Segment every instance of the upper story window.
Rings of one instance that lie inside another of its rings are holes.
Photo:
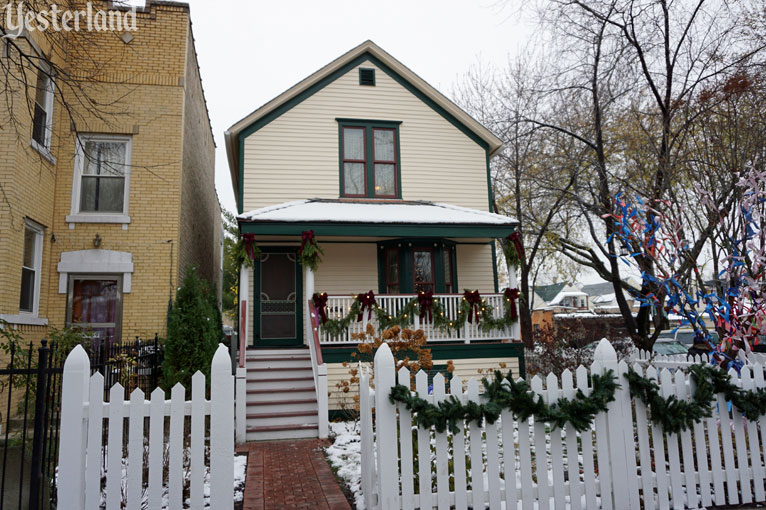
[[[50,145],[52,129],[52,120],[54,92],[54,85],[50,70],[50,66],[42,61],[37,73],[34,103],[32,141],[40,149],[47,151],[50,149]]]
[[[338,119],[340,126],[341,197],[384,198],[401,198],[401,189],[398,122],[346,120]]]
[[[81,135],[78,140],[76,151],[72,210],[72,214],[93,215],[127,215],[129,190],[131,145],[131,137],[110,135]]]
[[[42,258],[43,228],[37,224],[27,220],[25,224],[24,237],[24,246],[21,273],[21,285],[20,294],[19,311],[23,313],[29,313],[37,315],[39,307],[40,281],[41,264]]]

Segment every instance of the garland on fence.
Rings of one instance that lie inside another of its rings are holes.
[[[464,404],[454,395],[450,395],[446,400],[433,404],[411,392],[409,387],[402,385],[392,387],[389,398],[393,404],[402,403],[408,411],[414,413],[413,418],[416,425],[423,428],[435,427],[438,432],[443,432],[448,429],[454,433],[458,431],[457,424],[465,421],[481,423],[482,418],[489,423],[495,423],[503,410],[510,411],[521,422],[533,415],[537,422],[550,423],[552,428],[561,428],[568,422],[578,431],[588,430],[597,413],[607,410],[608,403],[614,401],[615,392],[618,386],[613,371],[609,370],[603,375],[592,374],[592,392],[587,397],[580,389],[572,400],[561,398],[554,404],[546,405],[541,397],[532,393],[528,384],[524,381],[514,382],[510,372],[505,379],[500,371],[496,371],[493,381],[482,379],[487,401],[481,404],[471,401]]]
[[[762,388],[752,391],[743,390],[732,383],[730,375],[713,366],[700,364],[689,367],[689,371],[694,379],[696,387],[690,401],[679,400],[676,396],[662,397],[659,386],[655,380],[642,377],[631,368],[626,375],[632,397],[640,399],[650,410],[652,422],[661,426],[666,432],[677,433],[690,428],[712,414],[712,403],[716,394],[723,394],[725,399],[731,402],[748,420],[755,420],[766,413],[766,389]]]
[[[317,242],[313,230],[302,231],[302,236],[301,245],[298,251],[298,258],[300,263],[305,266],[316,272],[322,260],[322,256],[324,256],[324,252]]]
[[[456,319],[451,319],[445,315],[444,305],[434,296],[432,291],[420,291],[418,295],[403,306],[396,315],[391,315],[378,305],[373,291],[356,295],[345,316],[338,315],[334,318],[330,318],[327,309],[327,293],[314,293],[312,300],[320,316],[320,323],[323,330],[332,336],[342,335],[354,320],[358,322],[363,320],[366,310],[368,322],[374,314],[381,329],[388,329],[395,326],[406,327],[412,325],[416,314],[423,321],[432,322],[435,328],[444,331],[454,330],[458,331],[462,329],[466,322],[472,323],[476,322],[482,331],[506,328],[518,321],[516,303],[519,293],[518,289],[506,289],[504,293],[504,314],[499,319],[493,316],[493,307],[489,306],[477,290],[471,291],[465,290]]]

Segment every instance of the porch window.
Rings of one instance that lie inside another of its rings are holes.
[[[415,248],[413,251],[413,274],[414,292],[421,292],[435,291],[434,258],[433,249]]]
[[[452,247],[445,247],[442,254],[443,268],[444,279],[445,293],[453,293],[454,291],[452,269]]]
[[[353,198],[401,198],[398,122],[338,119],[340,126],[341,196]]]
[[[401,289],[400,284],[400,256],[398,248],[388,248],[386,251],[386,294],[399,294]]]

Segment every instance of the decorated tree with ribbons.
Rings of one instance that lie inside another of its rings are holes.
[[[699,205],[707,215],[716,219],[717,228],[729,234],[723,242],[715,243],[719,250],[705,260],[703,247],[714,235],[693,242],[684,234],[691,229],[682,217],[668,213],[674,209],[667,202],[647,201],[619,193],[615,200],[615,212],[611,217],[614,223],[614,240],[622,247],[620,259],[640,273],[642,287],[631,292],[642,308],[640,313],[650,313],[658,326],[655,335],[666,325],[693,328],[696,334],[695,347],[698,351],[711,353],[714,360],[726,368],[739,368],[743,362],[743,355],[759,342],[759,336],[766,331],[766,233],[763,223],[766,213],[766,171],[752,164],[737,177],[733,207],[725,208],[714,202],[710,195],[698,187]],[[716,254],[716,264],[723,268],[715,274],[710,273],[705,264]],[[713,278],[706,281],[705,273]]]

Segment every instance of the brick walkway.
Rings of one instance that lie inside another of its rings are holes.
[[[243,446],[240,451],[248,451],[247,477],[244,498],[244,510],[309,509],[340,510],[350,510],[350,506],[325,459],[320,447],[329,445],[326,441],[315,439],[299,440],[275,441],[252,443]]]

